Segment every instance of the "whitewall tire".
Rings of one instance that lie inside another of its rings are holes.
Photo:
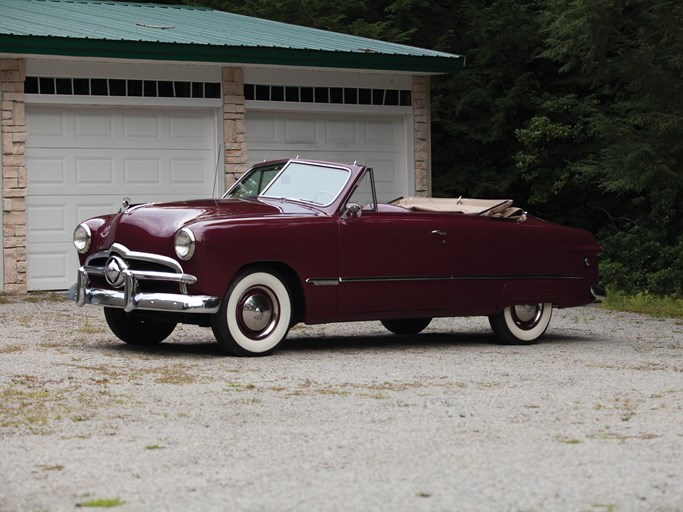
[[[507,307],[499,314],[489,317],[489,321],[492,328],[497,337],[504,343],[521,345],[534,343],[544,334],[550,322],[552,315],[552,303],[538,303],[536,304],[515,305]]]
[[[292,316],[292,307],[290,293],[284,281],[278,275],[267,270],[252,270],[238,275],[227,292],[218,313],[212,317],[211,326],[217,341],[228,354],[240,356],[256,356],[269,354],[284,340],[289,329]]]

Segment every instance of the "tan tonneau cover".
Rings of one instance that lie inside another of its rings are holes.
[[[525,212],[520,208],[512,207],[513,201],[508,199],[500,199],[444,198],[410,197],[403,197],[391,202],[393,205],[416,211],[456,213],[503,218],[514,218],[515,220],[522,221],[526,219]]]

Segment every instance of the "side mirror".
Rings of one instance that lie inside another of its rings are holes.
[[[354,218],[360,218],[362,214],[362,208],[359,204],[355,203],[348,203],[346,208],[342,214],[341,218],[344,220]]]

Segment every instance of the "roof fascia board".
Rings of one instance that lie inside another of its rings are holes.
[[[415,56],[378,53],[358,53],[259,47],[245,47],[148,42],[139,42],[33,36],[0,35],[0,49],[3,53],[132,59],[164,61],[209,62],[296,66],[327,68],[360,69],[451,74],[455,72],[465,64],[462,56],[446,57]]]

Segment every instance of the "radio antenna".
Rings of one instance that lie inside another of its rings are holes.
[[[216,166],[214,174],[214,181],[212,191],[212,198],[215,199],[217,191],[216,190],[217,184],[217,180],[222,153],[222,144],[220,144],[218,150]]]

